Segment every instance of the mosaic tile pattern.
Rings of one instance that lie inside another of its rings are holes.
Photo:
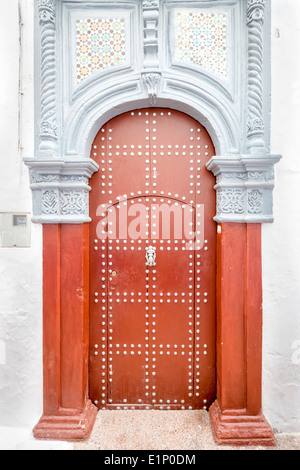
[[[227,77],[227,19],[227,14],[223,13],[206,13],[202,11],[188,10],[176,10],[176,19],[175,58],[177,61],[195,64],[224,78]]]
[[[77,84],[94,73],[111,67],[122,65],[126,60],[125,18],[97,18],[95,19],[81,19],[76,21],[76,64]]]

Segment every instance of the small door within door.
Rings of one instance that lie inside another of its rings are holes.
[[[215,251],[216,227],[213,219],[215,208],[214,178],[205,166],[214,153],[214,147],[206,130],[190,117],[177,111],[151,108],[130,112],[113,119],[102,128],[95,139],[91,156],[99,165],[99,172],[92,177],[91,185],[90,290],[90,397],[100,408],[124,409],[196,409],[209,407],[215,397]]]

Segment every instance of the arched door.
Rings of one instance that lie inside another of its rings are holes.
[[[90,212],[92,218],[90,233],[90,397],[99,408],[124,409],[197,409],[209,407],[215,397],[215,249],[216,241],[214,176],[206,169],[206,163],[214,154],[214,148],[207,131],[192,118],[175,110],[151,108],[126,113],[111,120],[99,132],[94,141],[91,157],[98,162],[100,169],[91,179]]]

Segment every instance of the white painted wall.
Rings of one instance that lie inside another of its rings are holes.
[[[300,432],[300,365],[295,363],[300,357],[293,348],[300,339],[299,321],[300,299],[300,222],[298,217],[300,196],[300,166],[298,138],[300,132],[300,2],[296,0],[272,0],[273,14],[272,44],[273,50],[272,79],[272,149],[274,153],[282,153],[284,158],[276,168],[276,185],[274,201],[275,224],[263,227],[264,338],[263,359],[263,404],[264,412],[271,425],[279,431]],[[42,413],[42,231],[40,225],[32,224],[31,248],[0,248],[0,427],[33,428]],[[23,165],[22,158],[32,156],[34,147],[33,38],[33,0],[22,0],[23,25],[23,62],[22,135],[23,151],[18,152],[18,21],[17,0],[0,0],[0,54],[2,67],[0,93],[0,211],[31,212],[31,198],[27,168]],[[280,33],[280,38],[275,38],[276,27]]]
[[[264,315],[263,369],[263,406],[265,415],[277,430],[289,432],[300,432],[300,223],[299,214],[300,192],[300,162],[299,153],[300,117],[300,2],[296,0],[272,0],[272,120],[271,139],[272,151],[284,155],[281,161],[276,167],[276,183],[274,195],[275,224],[263,226],[263,269]],[[278,29],[280,37],[276,38],[275,30]],[[297,355],[295,347],[299,348]]]
[[[0,426],[29,427],[35,425],[42,411],[42,304],[41,300],[42,286],[42,236],[41,226],[32,224],[31,231],[31,248],[0,248]],[[23,69],[22,86],[23,92],[22,139],[23,151],[18,151],[18,72],[19,54],[18,25],[18,0],[0,0],[0,55],[1,65],[0,108],[0,212],[31,212],[31,194],[29,186],[28,170],[22,162],[23,156],[32,156],[34,143],[33,48],[33,0],[22,0],[22,8],[24,25],[23,44]]]

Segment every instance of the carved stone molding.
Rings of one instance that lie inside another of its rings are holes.
[[[265,0],[248,0],[247,9],[247,21],[248,25],[253,21],[263,21],[264,17],[265,4]]]
[[[89,212],[89,194],[90,188],[88,184],[90,178],[94,172],[98,170],[98,166],[92,159],[81,160],[55,160],[25,159],[25,163],[29,167],[30,175],[31,188],[33,196],[33,221],[43,223],[82,223],[90,221]]]
[[[145,69],[157,68],[159,67],[158,50],[158,31],[159,9],[159,0],[143,0],[143,13],[144,35],[144,61],[143,65]]]
[[[56,99],[56,65],[55,60],[56,50],[55,46],[56,42],[56,0],[39,0],[38,6],[39,20],[41,31],[41,100],[40,123],[40,141],[39,150],[42,152],[54,153],[57,148],[58,131],[57,130]]]
[[[249,155],[241,155],[237,156],[230,155],[222,157],[214,157],[208,162],[207,167],[216,177],[217,207],[217,213],[215,219],[218,223],[227,222],[254,223],[273,222],[273,211],[272,196],[274,185],[274,165],[281,159],[281,155],[272,155],[264,158],[260,157],[254,158]]]
[[[248,148],[255,147],[265,147],[264,136],[263,103],[263,31],[265,4],[265,0],[248,0],[247,7],[248,44],[248,119],[247,126]]]
[[[144,9],[148,9],[159,8],[159,0],[143,0],[143,7]]]
[[[56,0],[39,0],[38,6],[39,12],[39,16],[40,24],[46,24],[50,23],[55,24],[56,16],[56,10],[55,12],[56,4]]]

